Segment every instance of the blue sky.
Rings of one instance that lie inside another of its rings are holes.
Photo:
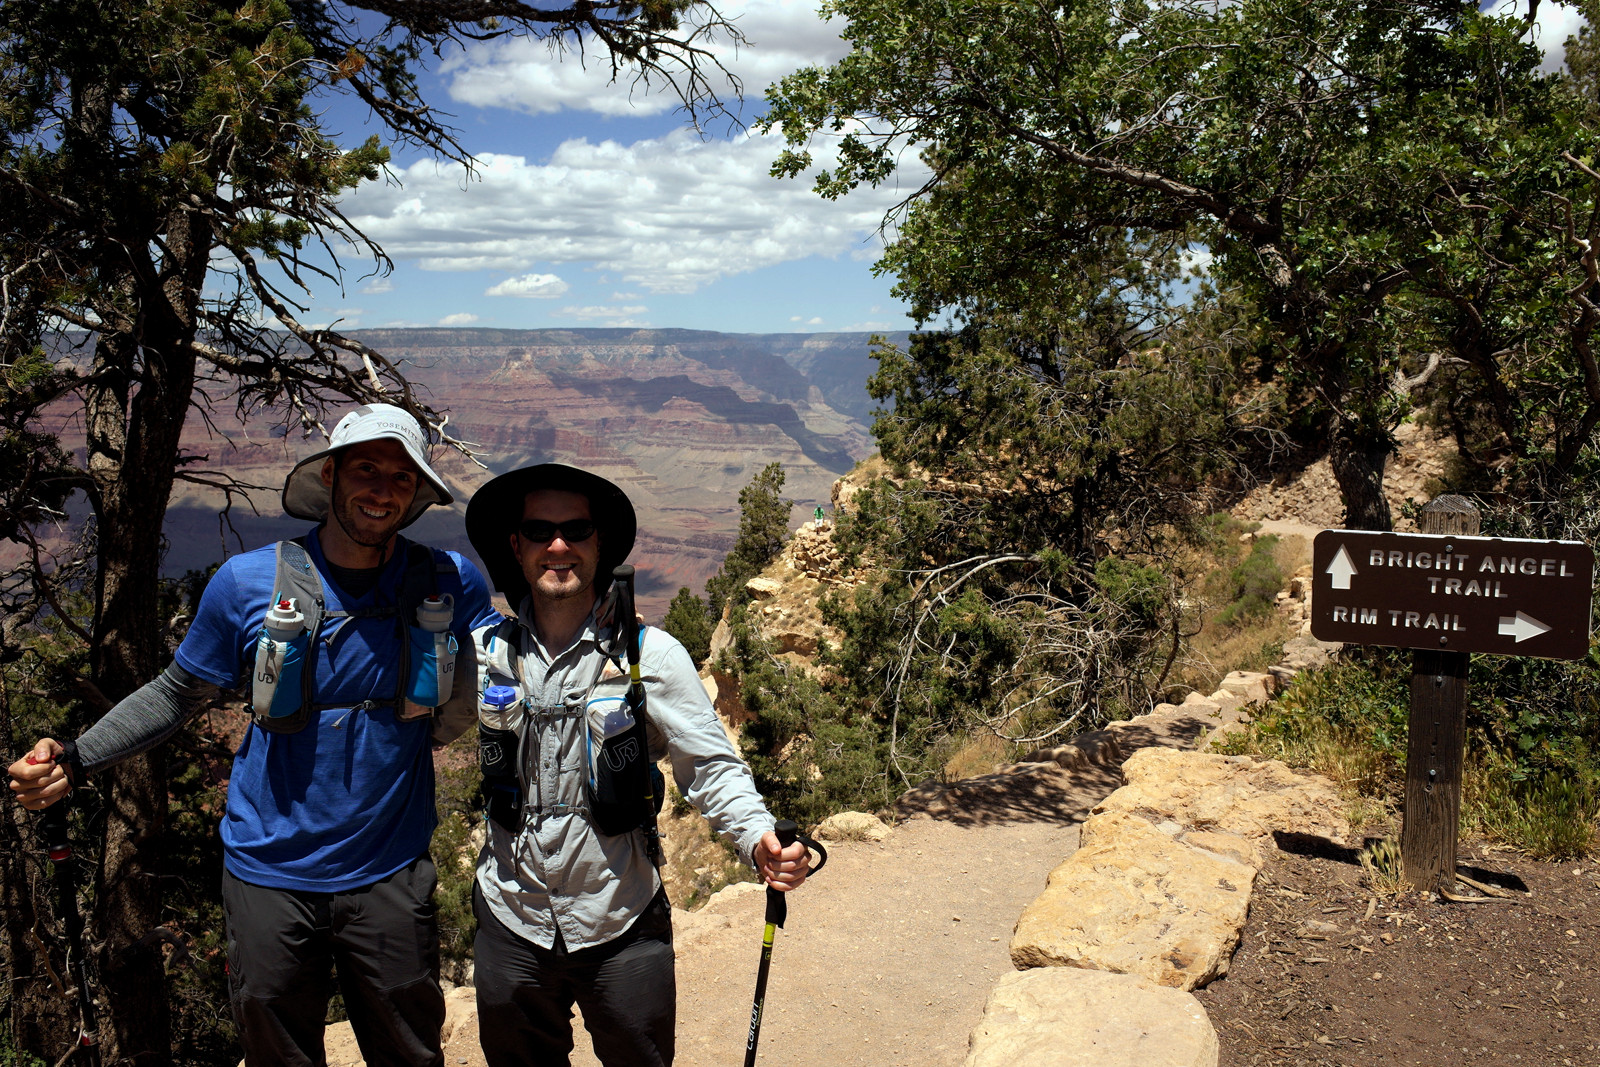
[[[890,291],[894,279],[873,277],[883,213],[919,183],[926,171],[909,159],[892,185],[828,202],[811,193],[809,181],[771,179],[767,169],[782,147],[778,138],[713,124],[704,137],[686,128],[673,96],[606,82],[607,64],[596,55],[557,57],[540,41],[507,39],[449,51],[422,75],[428,99],[452,117],[462,143],[479,161],[472,178],[460,166],[397,150],[389,180],[370,183],[346,199],[344,210],[395,262],[388,277],[362,277],[370,268],[358,257],[347,257],[345,285],[316,284],[303,323],[349,329],[409,326],[528,328],[608,326],[679,327],[742,332],[905,330],[913,325]],[[744,118],[758,117],[765,85],[800,67],[831,62],[845,53],[836,28],[817,16],[815,0],[748,0],[722,9],[739,24],[751,45],[720,56],[745,85]],[[1581,23],[1572,9],[1547,2],[1540,7],[1541,39],[1552,67],[1560,63],[1561,44]],[[325,124],[349,144],[379,130],[345,98],[329,101]]]
[[[463,146],[478,159],[476,174],[397,147],[389,180],[370,183],[345,199],[344,210],[395,262],[390,275],[366,278],[371,263],[349,255],[344,285],[316,284],[303,323],[358,328],[438,326],[521,328],[616,326],[699,328],[745,333],[910,329],[903,305],[889,294],[893,279],[873,277],[884,214],[924,172],[914,159],[895,185],[828,203],[811,191],[809,180],[777,180],[767,174],[781,140],[713,121],[705,137],[687,128],[674,96],[607,82],[608,65],[596,55],[555,57],[541,41],[510,39],[451,50],[422,76],[429,101],[450,114]],[[804,65],[829,63],[846,52],[837,32],[816,15],[815,0],[753,0],[723,13],[735,18],[751,44],[737,51],[719,46],[722,61],[744,81],[746,122],[758,116],[767,84]],[[348,98],[326,100],[325,125],[348,144],[380,132]]]

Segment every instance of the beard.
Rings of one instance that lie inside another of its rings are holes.
[[[334,519],[348,538],[353,542],[364,547],[382,547],[398,532],[405,514],[397,509],[387,520],[375,520],[362,514],[356,504],[348,499],[336,499],[331,510]]]

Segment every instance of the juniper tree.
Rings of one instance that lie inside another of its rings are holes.
[[[1305,437],[1326,447],[1352,527],[1387,529],[1392,521],[1381,487],[1392,431],[1433,385],[1472,393],[1471,411],[1504,439],[1481,457],[1491,467],[1515,457],[1569,466],[1600,416],[1600,374],[1589,350],[1595,134],[1540,68],[1531,34],[1538,3],[1490,7],[1459,0],[1175,0],[1100,0],[1064,5],[985,0],[834,0],[825,9],[844,20],[853,51],[829,68],[796,72],[770,91],[771,119],[792,145],[774,170],[794,176],[809,163],[808,138],[824,128],[844,131],[840,165],[818,176],[817,191],[830,197],[889,179],[903,153],[920,150],[934,175],[912,194],[880,267],[899,276],[899,289],[924,321],[977,321],[1039,307],[1084,276],[1084,250],[1129,234],[1137,245],[1167,237],[1184,243],[1222,291],[1254,308],[1263,324],[1261,365],[1293,392]],[[1524,384],[1539,397],[1532,407],[1517,401]]]
[[[708,610],[712,619],[721,618],[725,605],[741,606],[749,600],[743,586],[749,579],[758,575],[780,552],[789,535],[788,524],[792,502],[779,495],[786,477],[781,464],[775,462],[767,465],[739,492],[740,524],[735,541],[716,574],[706,584]]]
[[[671,603],[662,624],[662,628],[682,643],[696,664],[702,664],[709,657],[712,628],[706,603],[687,587],[681,587]]]

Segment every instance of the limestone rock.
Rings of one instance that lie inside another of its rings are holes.
[[[1231,510],[1236,517],[1248,520],[1290,520],[1316,528],[1334,528],[1344,526],[1345,511],[1329,460],[1324,457],[1289,479],[1260,484]],[[1415,530],[1415,524],[1398,513],[1407,499],[1426,500],[1431,496],[1429,486],[1442,478],[1447,457],[1456,450],[1452,440],[1436,428],[1425,426],[1419,421],[1405,421],[1395,429],[1395,449],[1385,467],[1383,487],[1396,521],[1395,530]]]
[[[355,1038],[351,1024],[347,1020],[327,1025],[324,1032],[325,1060],[327,1067],[365,1067],[365,1061]],[[239,1067],[245,1067],[246,1061],[241,1059]]]
[[[847,811],[830,816],[821,823],[816,832],[816,838],[825,841],[881,841],[889,835],[892,829],[873,814],[854,811]]]
[[[1215,1067],[1219,1060],[1219,1041],[1202,1004],[1191,994],[1159,986],[1136,976],[1063,968],[1049,968],[1006,974],[990,993],[983,1017],[969,1039],[970,1052],[963,1067]]]
[[[1129,720],[1110,723],[1104,731],[1114,737],[1124,755],[1152,746],[1189,747],[1201,744],[1220,722],[1221,705],[1193,693],[1183,705],[1157,704],[1150,713]]]
[[[764,907],[765,887],[757,882],[739,882],[728,885],[711,896],[704,905],[692,912],[674,907],[672,914],[674,949],[680,957],[698,945],[716,936],[718,932],[743,927],[758,926]]]
[[[1053,763],[1067,770],[1077,770],[1092,766],[1112,767],[1120,765],[1124,758],[1114,736],[1106,731],[1096,731],[1076,738],[1070,743],[1037,750],[1022,757],[1018,763]]]
[[[1015,929],[1009,952],[1015,967],[1080,967],[1140,975],[1157,984],[1191,991],[1226,972],[1245,919],[1256,867],[1237,858],[1237,851],[1248,851],[1249,843],[1238,838],[1235,854],[1195,847],[1175,837],[1184,828],[1169,820],[1158,826],[1139,816],[1119,814],[1106,821],[1115,823],[1115,833],[1103,832],[1051,872],[1044,893],[1025,909]]]
[[[1266,703],[1270,698],[1275,687],[1271,674],[1262,672],[1232,671],[1221,681],[1221,689],[1238,697],[1245,703]]]
[[[1334,655],[1343,647],[1341,643],[1321,642],[1307,633],[1294,637],[1285,643],[1281,665],[1296,671],[1324,666],[1331,662]]]
[[[765,600],[775,596],[783,590],[782,583],[772,578],[758,576],[747,580],[745,587],[757,601]]]
[[[1271,848],[1274,833],[1312,836],[1342,844],[1349,827],[1343,815],[1345,805],[1330,782],[1318,776],[1297,772],[1278,761],[1149,747],[1136,753],[1122,765],[1126,784],[1097,806],[1083,833],[1092,837],[1092,824],[1102,813],[1161,811],[1184,827],[1215,829],[1241,836]]]
[[[994,773],[943,784],[931,779],[902,795],[893,806],[899,818],[926,817],[954,820],[976,825],[1019,818],[1070,821],[1080,816],[1093,800],[1082,795],[1085,776],[1110,778],[1115,772],[1070,771],[1054,763],[1017,763]]]

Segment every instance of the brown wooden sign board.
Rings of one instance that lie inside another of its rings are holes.
[[[1582,542],[1343,530],[1322,530],[1314,539],[1311,631],[1318,640],[1436,650],[1577,660],[1588,653],[1594,552]]]

